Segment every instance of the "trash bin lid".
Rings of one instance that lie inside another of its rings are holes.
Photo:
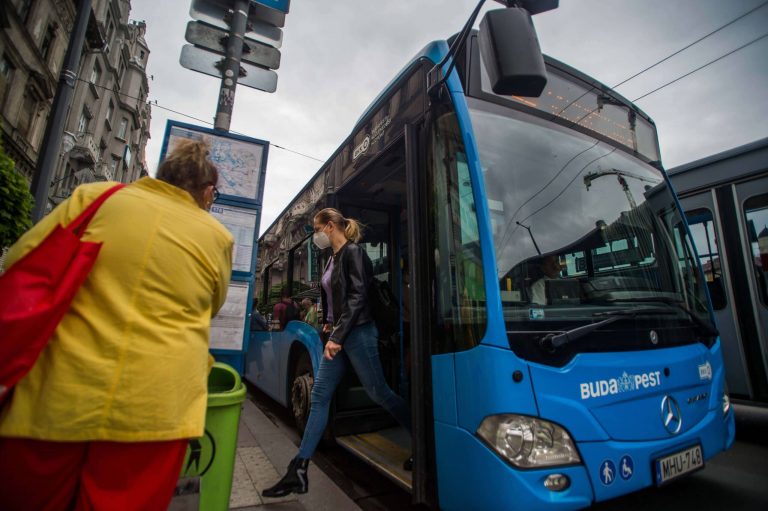
[[[221,362],[214,362],[208,377],[208,389],[209,393],[221,393],[230,392],[238,389],[241,383],[240,376],[233,367]]]

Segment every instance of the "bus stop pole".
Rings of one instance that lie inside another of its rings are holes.
[[[249,0],[235,0],[227,45],[226,57],[223,63],[221,84],[214,125],[214,129],[220,131],[229,131],[234,103],[237,83],[240,73],[240,65],[243,47],[243,40],[247,23],[250,4]]]
[[[64,127],[75,87],[84,42],[91,10],[91,0],[78,0],[77,5],[76,17],[64,60],[64,65],[60,73],[56,94],[41,146],[41,151],[31,185],[31,191],[34,196],[35,202],[32,213],[32,220],[35,224],[44,216],[48,205],[52,174],[58,161]]]

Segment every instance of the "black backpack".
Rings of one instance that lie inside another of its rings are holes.
[[[399,330],[399,308],[398,301],[387,282],[372,278],[368,293],[370,310],[379,333],[379,338],[386,339],[390,337]]]

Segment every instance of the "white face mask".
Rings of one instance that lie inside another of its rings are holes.
[[[318,248],[322,250],[327,248],[331,246],[331,242],[329,237],[324,231],[320,231],[313,234],[313,242]]]

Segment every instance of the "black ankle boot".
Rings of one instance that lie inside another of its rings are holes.
[[[303,459],[296,457],[290,463],[286,473],[278,483],[262,492],[262,496],[267,497],[281,497],[293,493],[302,494],[308,492],[308,479],[307,472],[309,459]]]

